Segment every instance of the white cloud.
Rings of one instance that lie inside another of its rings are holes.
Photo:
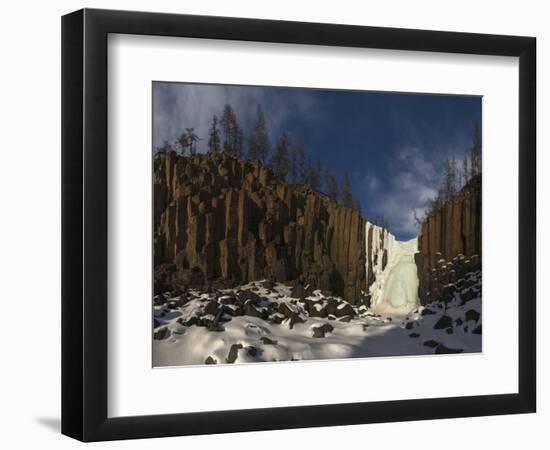
[[[418,147],[404,147],[395,152],[398,156],[395,167],[391,170],[394,174],[384,190],[377,194],[378,213],[383,215],[387,218],[391,231],[398,236],[415,237],[418,233],[418,227],[413,215],[413,208],[419,217],[423,215],[430,200],[434,198],[437,192],[436,188],[439,182],[438,169],[433,162],[425,158],[426,153]]]
[[[201,139],[198,147],[199,151],[205,151],[208,138],[208,130],[214,114],[220,116],[225,104],[231,104],[236,113],[239,123],[247,134],[256,118],[257,104],[263,108],[272,136],[270,136],[272,143],[282,130],[284,122],[294,115],[301,115],[314,119],[320,112],[315,106],[311,95],[304,91],[297,91],[290,95],[276,95],[276,91],[260,87],[246,86],[205,85],[181,83],[157,83],[154,89],[153,139],[155,146],[161,145],[165,139],[172,143],[185,128],[194,127],[197,134]]]

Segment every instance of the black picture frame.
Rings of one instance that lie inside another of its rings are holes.
[[[524,37],[263,20],[86,9],[62,17],[62,433],[83,441],[91,441],[341,425],[535,412],[536,408],[536,54],[536,38]],[[384,49],[509,56],[519,57],[519,292],[519,380],[518,393],[507,394],[274,408],[109,418],[107,414],[108,385],[107,376],[107,119],[107,38],[109,33],[184,37]]]

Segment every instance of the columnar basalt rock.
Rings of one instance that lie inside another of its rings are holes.
[[[418,269],[419,283],[419,295],[421,302],[425,304],[441,298],[446,286],[460,278],[466,272],[480,269],[482,245],[481,240],[481,204],[482,200],[481,191],[481,176],[479,175],[470,180],[464,187],[440,208],[428,215],[421,228],[421,233],[418,239],[418,246],[419,252],[415,256]]]
[[[305,186],[288,184],[276,178],[269,168],[257,161],[240,159],[221,153],[183,157],[170,152],[156,158],[154,164],[154,241],[155,291],[159,292],[168,287],[175,288],[199,283],[230,286],[264,278],[282,282],[293,282],[329,291],[353,303],[360,303],[366,290],[365,257],[365,221],[358,212],[331,201],[328,197]]]

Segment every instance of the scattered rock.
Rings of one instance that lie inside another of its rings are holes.
[[[352,317],[350,315],[346,315],[339,318],[338,319],[339,322],[343,322],[347,323],[351,321]],[[391,318],[390,319],[391,321]]]
[[[478,321],[480,317],[480,313],[478,311],[471,309],[465,313],[465,321],[467,322],[471,320],[475,321],[476,322]]]
[[[355,311],[353,307],[348,303],[341,302],[337,307],[334,313],[335,316],[338,317],[348,316],[352,317],[355,316]]]
[[[328,323],[325,323],[321,326],[312,328],[313,334],[312,338],[324,338],[326,334],[326,333],[331,332],[334,330],[333,326]]]
[[[244,310],[242,306],[240,305],[235,305],[227,306],[229,305],[224,305],[223,307],[223,311],[229,315],[233,317],[241,316],[244,315]]]
[[[166,301],[166,299],[163,294],[159,294],[153,297],[153,302],[155,306],[162,306]]]
[[[213,356],[208,356],[205,361],[205,364],[217,364],[217,360],[212,357]]]
[[[269,290],[273,289],[275,287],[275,283],[272,281],[268,280],[264,280],[261,284],[262,287]]]
[[[237,300],[235,296],[231,295],[223,295],[218,298],[218,303],[224,305],[231,305],[235,304]]]
[[[167,338],[170,336],[170,332],[168,328],[169,327],[164,327],[154,332],[154,339],[157,340],[162,340]]]
[[[462,353],[463,351],[463,349],[453,349],[445,347],[443,344],[438,344],[435,350],[435,354],[451,354]]]
[[[167,307],[173,310],[179,308],[180,304],[179,305],[179,300],[169,300],[167,303]]]
[[[247,346],[246,349],[247,354],[252,357],[254,357],[258,354],[258,350],[256,347],[252,346]]]
[[[239,301],[244,304],[244,303],[250,303],[256,305],[260,302],[261,298],[258,294],[251,290],[245,290],[238,292],[237,296]]]
[[[420,334],[416,333],[411,333],[410,332],[409,337],[413,338],[417,338],[420,337]]]
[[[249,300],[248,299],[244,305],[244,315],[260,318],[264,320],[268,318],[268,313],[267,309],[263,308],[259,309],[254,306],[253,302]]]
[[[240,344],[233,344],[230,348],[230,350],[226,360],[227,363],[232,364],[235,362],[238,356],[238,351],[243,348],[243,345],[239,343]]]
[[[305,321],[299,314],[299,308],[296,306],[285,302],[281,302],[278,308],[278,312],[288,319],[289,319],[289,326],[291,330],[296,323],[304,323]]]
[[[476,334],[481,335],[482,333],[482,326],[480,323],[472,332],[472,334]]]
[[[277,343],[277,341],[275,340],[271,340],[270,338],[263,336],[261,338],[260,336],[260,341],[265,345],[276,345]]]
[[[424,346],[432,348],[435,348],[440,345],[437,341],[433,340],[428,340],[423,343]]]
[[[218,312],[219,306],[219,304],[215,301],[208,301],[205,306],[204,309],[204,313],[208,315],[212,315],[216,316]]]
[[[449,334],[453,334],[453,329],[454,328],[450,327],[446,329],[446,333]]]
[[[465,303],[478,297],[477,296],[477,295],[473,289],[469,289],[461,293],[461,298],[464,303]]]
[[[188,326],[198,325],[199,323],[199,319],[196,315],[192,315],[185,319],[181,318],[177,319],[177,322],[181,324],[190,327]]]
[[[181,325],[178,325],[178,326],[172,329],[172,333],[178,335],[182,335],[186,333],[186,327]]]
[[[445,329],[453,326],[453,323],[452,318],[446,315],[442,315],[438,321],[436,323],[433,328],[436,329]]]
[[[269,316],[269,320],[273,323],[276,324],[280,324],[285,320],[285,316],[282,314],[277,312],[277,313],[272,314]]]
[[[405,329],[410,330],[414,328],[415,324],[415,322],[407,322],[405,326]]]
[[[328,312],[326,306],[326,305],[321,302],[317,302],[309,300],[310,301],[306,300],[308,302],[309,308],[309,316],[311,317],[315,317],[324,318],[328,317]]]
[[[436,312],[431,309],[427,308],[424,308],[421,313],[421,316],[432,315],[436,314]]]

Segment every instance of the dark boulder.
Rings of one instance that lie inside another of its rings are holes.
[[[325,323],[321,326],[312,328],[313,334],[312,338],[324,338],[327,332],[332,332],[334,328],[333,327],[330,323]]]
[[[223,307],[223,311],[229,315],[233,317],[241,316],[244,315],[244,310],[242,306],[240,305],[235,305],[234,307],[224,306]]]
[[[308,311],[310,317],[315,317],[324,318],[328,317],[327,305],[326,305],[322,302],[315,302],[312,301],[308,302],[309,307]]]
[[[453,349],[445,347],[443,344],[439,344],[435,349],[435,354],[452,354],[461,353],[465,350],[461,349]]]
[[[181,318],[177,319],[177,322],[182,325],[189,326],[187,327],[200,324],[199,323],[199,317],[195,315],[191,315],[186,319]]]
[[[208,301],[205,306],[204,309],[204,313],[210,315],[217,315],[219,308],[219,304],[215,301]]]
[[[166,299],[164,295],[162,294],[158,294],[153,297],[153,304],[156,306],[162,306],[165,302],[166,304]]]
[[[355,316],[355,311],[353,307],[348,303],[341,302],[336,309],[334,313],[336,317],[351,316],[351,317]]]
[[[219,297],[217,301],[219,302],[217,303],[224,305],[235,304],[237,300],[237,299],[235,296],[226,294]]]
[[[433,328],[436,329],[445,329],[453,326],[453,322],[452,318],[446,315],[442,315],[438,321],[436,323]]]
[[[461,298],[464,303],[469,301],[478,297],[478,296],[474,290],[473,289],[469,289],[461,293]]]
[[[154,332],[154,339],[157,340],[162,340],[168,338],[170,335],[170,330],[167,328],[169,327],[164,327]]]
[[[251,290],[244,290],[239,292],[238,291],[237,295],[239,302],[243,304],[247,302],[249,302],[255,305],[256,305],[260,302],[261,298],[258,294]]]
[[[251,300],[247,300],[245,304],[244,305],[244,315],[261,318],[262,319],[267,319],[269,314],[267,309],[265,308],[258,309]]]
[[[268,317],[269,321],[275,324],[280,324],[285,320],[285,316],[282,314],[277,312],[272,314]]]
[[[264,280],[261,284],[262,287],[266,289],[271,290],[275,287],[275,283],[273,281],[269,280]]]
[[[243,348],[243,345],[239,343],[240,344],[233,344],[230,348],[230,350],[226,359],[226,363],[233,364],[236,360],[238,356],[238,351]]]
[[[475,321],[476,322],[478,321],[480,317],[480,313],[478,311],[471,309],[465,313],[465,321],[467,322],[471,320]]]

